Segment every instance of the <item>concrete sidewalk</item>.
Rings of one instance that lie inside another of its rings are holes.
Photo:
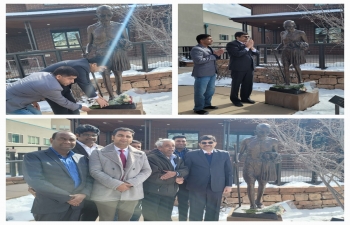
[[[212,99],[212,105],[218,106],[220,109],[212,110],[208,110],[209,115],[289,115],[293,114],[297,112],[296,110],[289,109],[281,107],[265,104],[265,92],[259,91],[253,91],[251,95],[252,100],[257,102],[254,104],[246,104],[245,102],[243,107],[238,107],[234,106],[230,100],[230,87],[216,87],[214,95]],[[178,115],[198,115],[193,112],[194,102],[194,91],[193,86],[178,86]],[[193,67],[178,67],[178,74],[192,72]]]
[[[7,185],[6,188],[6,200],[10,199],[17,198],[28,195],[30,195],[30,193],[28,191],[28,184],[24,183],[22,184],[17,184]]]

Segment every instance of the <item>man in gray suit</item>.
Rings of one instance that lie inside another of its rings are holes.
[[[90,195],[92,184],[91,178],[89,174],[87,158],[82,155],[73,153],[71,150],[76,144],[76,139],[73,133],[64,131],[60,131],[53,134],[50,140],[52,147],[46,150],[28,153],[25,156],[23,162],[23,170],[24,178],[28,185],[35,190],[35,197],[31,211],[36,221],[79,221],[80,213],[85,198]]]
[[[113,143],[108,145],[99,151],[93,151],[89,160],[90,174],[95,179],[91,196],[91,198],[96,204],[99,215],[99,221],[113,221],[116,215],[119,221],[129,221],[139,200],[144,197],[143,190],[143,182],[150,176],[152,171],[149,164],[145,153],[134,148],[129,144],[133,141],[134,132],[132,129],[121,127],[114,130],[112,134],[113,138]]]
[[[189,174],[186,178],[187,184],[187,188],[189,192],[190,211],[189,216],[189,221],[202,221],[204,209],[205,209],[205,214],[204,221],[218,221],[222,196],[222,194],[231,192],[232,182],[233,182],[232,171],[232,167],[229,155],[227,151],[215,149],[217,143],[215,137],[211,135],[202,135],[199,140],[199,145],[201,149],[191,151],[186,154],[185,163],[189,170]]]
[[[45,98],[47,98],[66,108],[73,110],[79,109],[85,111],[90,111],[88,107],[70,101],[66,98],[62,96],[61,91],[63,90],[62,86],[66,86],[72,84],[78,75],[76,71],[71,67],[63,66],[56,69],[53,73],[41,72],[33,73],[26,77],[20,80],[6,86],[6,114],[24,114],[26,115],[41,114],[40,107],[37,102]]]
[[[207,34],[201,34],[196,37],[197,43],[199,44],[192,48],[190,54],[194,64],[192,75],[195,79],[194,88],[194,99],[195,105],[193,111],[198,114],[205,115],[209,113],[205,109],[217,109],[217,106],[212,106],[211,103],[212,96],[214,95],[215,89],[215,82],[217,70],[216,61],[224,53],[224,49],[221,49],[214,51],[212,49],[209,45],[211,45],[213,41],[211,36]]]

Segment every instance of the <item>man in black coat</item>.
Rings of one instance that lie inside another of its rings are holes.
[[[103,63],[104,58],[100,57],[97,57],[89,59],[84,58],[75,60],[68,60],[59,62],[51,65],[42,70],[41,72],[53,72],[57,68],[61,66],[69,66],[74,68],[78,72],[78,76],[73,83],[77,83],[82,90],[88,98],[92,98],[96,100],[98,104],[102,107],[108,106],[108,102],[96,93],[96,91],[90,80],[89,76],[90,72],[94,73],[95,72],[103,71],[106,67]],[[46,99],[55,114],[80,114],[78,109],[73,111],[63,107],[54,102],[49,99]],[[71,92],[71,85],[63,87],[62,95],[69,100],[73,102],[76,102]]]
[[[231,70],[231,75],[232,79],[230,99],[233,104],[238,107],[242,107],[244,105],[242,103],[254,104],[256,102],[252,100],[251,101],[250,96],[252,92],[253,84],[253,74],[255,67],[254,61],[252,55],[259,55],[259,53],[254,47],[254,41],[248,37],[248,33],[244,32],[235,32],[235,40],[227,44],[226,49],[230,57],[229,69]],[[240,100],[238,94],[240,88]]]
[[[144,191],[144,198],[142,201],[142,213],[144,217],[144,221],[171,221],[171,215],[176,194],[178,190],[178,184],[183,183],[183,177],[187,175],[188,171],[182,159],[173,154],[174,150],[174,141],[170,139],[163,139],[156,142],[157,149],[154,150],[147,155],[150,166],[152,170],[151,176],[143,183]]]
[[[205,210],[204,221],[218,221],[219,217],[221,201],[223,193],[227,193],[231,192],[233,179],[232,174],[232,167],[228,151],[226,151],[215,149],[217,143],[215,137],[211,135],[202,135],[199,140],[199,145],[201,149],[194,150],[187,153],[185,163],[189,171],[189,175],[186,177],[187,185],[189,192],[190,209],[189,218],[190,221],[203,221],[204,208]]]
[[[76,139],[77,137],[76,145],[72,150],[73,152],[84,155],[89,160],[90,154],[91,156],[92,151],[97,150],[99,150],[102,146],[97,145],[96,142],[100,133],[100,131],[97,127],[87,124],[82,124],[77,127],[75,131]],[[80,221],[96,221],[96,220],[98,216],[98,212],[95,202],[85,198],[84,202],[84,206],[81,211]]]
[[[179,184],[179,190],[177,194],[178,207],[179,215],[179,221],[187,221],[188,216],[189,200],[189,192],[186,187],[187,183],[185,179],[183,183],[184,184]],[[185,161],[186,157],[186,155],[190,150],[186,148],[186,144],[187,144],[186,140],[186,136],[180,135],[176,136],[175,136],[171,139],[173,139],[175,143],[175,149],[174,154],[180,158],[184,161]]]
[[[27,153],[24,157],[23,164],[23,173],[24,179],[35,191],[35,197],[31,211],[36,221],[79,221],[80,212],[84,204],[83,200],[90,195],[92,187],[92,181],[89,172],[87,159],[82,155],[73,153],[71,150],[76,144],[76,139],[73,133],[64,131],[60,131],[53,134],[50,140],[51,144],[50,148],[46,150]]]

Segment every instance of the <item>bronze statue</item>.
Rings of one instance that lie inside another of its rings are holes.
[[[279,162],[281,156],[277,153],[278,145],[278,139],[267,137],[270,132],[270,124],[262,123],[257,125],[255,132],[256,136],[244,139],[240,145],[239,160],[245,157],[245,161],[243,169],[243,177],[247,184],[247,191],[251,209],[262,208],[263,206],[262,202],[262,198],[266,185],[268,181],[275,181],[277,178],[275,164]],[[255,201],[255,192],[254,188],[256,179],[258,182],[258,189],[257,198]]]
[[[114,13],[112,7],[107,5],[102,5],[97,8],[96,13],[98,20],[98,22],[92,25],[88,26],[87,30],[88,36],[87,53],[88,53],[87,57],[101,56],[103,57],[107,55],[108,50],[112,49],[112,53],[109,59],[110,64],[106,70],[102,74],[104,83],[109,95],[110,100],[114,99],[113,90],[110,77],[111,70],[114,73],[116,86],[116,91],[117,95],[121,95],[122,72],[126,70],[130,70],[130,62],[127,55],[127,51],[132,50],[132,43],[128,40],[128,36],[124,28],[120,38],[115,46],[112,45],[113,41],[122,27],[122,24],[117,22],[111,21]]]
[[[274,51],[282,49],[282,61],[286,84],[289,85],[290,83],[290,77],[289,68],[291,64],[294,67],[298,78],[298,83],[301,83],[301,72],[300,65],[306,63],[305,55],[304,51],[309,47],[307,38],[305,32],[300,30],[296,30],[296,25],[294,21],[290,20],[286,20],[283,24],[285,30],[280,33],[281,38],[281,42],[278,46]]]

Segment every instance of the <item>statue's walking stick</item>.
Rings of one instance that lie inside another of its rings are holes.
[[[94,72],[91,72],[92,75],[94,80],[99,93],[103,99],[103,95],[101,91],[96,78],[94,74]],[[75,33],[76,38],[82,51],[83,55],[85,54],[84,49],[83,49],[81,41],[77,33]]]
[[[283,79],[286,84],[287,84],[286,78],[282,68],[278,59],[277,55],[275,51],[273,51],[273,48],[272,43],[270,43],[271,47],[271,51],[272,51],[274,55],[278,65],[280,71]],[[270,42],[269,37],[266,37],[268,42]]]
[[[235,174],[237,181],[237,188],[239,207],[241,207],[241,203],[240,190],[239,175],[238,157],[238,149],[235,143],[234,147],[235,153],[235,160],[234,158],[235,164],[234,162],[235,166]]]

